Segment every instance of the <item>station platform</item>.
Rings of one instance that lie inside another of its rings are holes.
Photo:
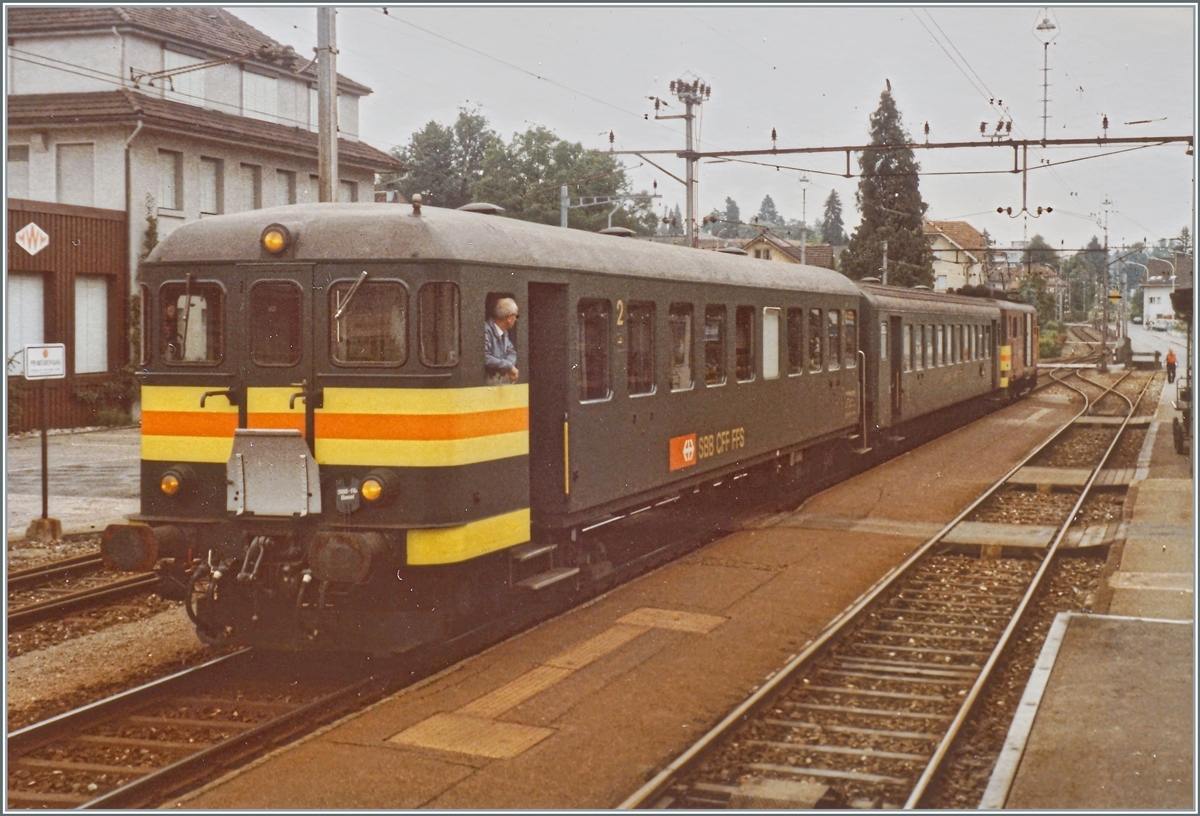
[[[1127,537],[1110,555],[1120,561],[1101,597],[1106,614],[1061,614],[1054,623],[1029,682],[980,808],[1034,810],[1196,810],[1195,777],[1194,483],[1189,457],[1176,454],[1171,433],[1175,384],[1165,386],[1143,447],[1126,504]]]

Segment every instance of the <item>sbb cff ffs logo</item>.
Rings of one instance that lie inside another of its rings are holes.
[[[669,444],[669,452],[670,470],[674,471],[695,465],[697,461],[697,438],[696,433],[671,438]]]

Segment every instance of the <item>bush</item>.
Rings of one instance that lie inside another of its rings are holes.
[[[1057,329],[1043,329],[1040,334],[1039,343],[1039,359],[1045,359],[1056,358],[1062,355],[1063,337]]]

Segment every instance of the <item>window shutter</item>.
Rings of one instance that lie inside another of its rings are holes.
[[[24,372],[23,358],[20,352],[25,345],[35,345],[44,343],[44,283],[42,275],[30,274],[9,274],[7,290],[7,331],[8,353],[12,360],[8,363],[7,370],[8,375],[18,375]]]
[[[94,275],[76,277],[75,290],[75,373],[103,372],[108,370],[108,277]]]
[[[165,95],[167,99],[193,105],[203,105],[205,98],[205,78],[206,70],[197,70],[186,73],[175,75],[162,81],[166,89]],[[164,50],[164,69],[168,71],[188,67],[202,62],[205,60],[169,50]]]
[[[277,82],[276,78],[243,71],[243,115],[253,118],[273,122],[277,120]]]

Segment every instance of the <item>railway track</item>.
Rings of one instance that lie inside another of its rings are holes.
[[[10,630],[51,619],[66,614],[154,590],[159,585],[160,577],[156,572],[139,573],[110,580],[106,578],[96,581],[96,575],[105,569],[100,553],[90,553],[9,573],[7,584],[9,604],[7,622]],[[88,585],[77,589],[73,585],[81,582]]]
[[[269,665],[263,656],[244,650],[8,734],[8,806],[15,808],[64,808],[95,809],[152,807],[176,794],[193,788],[223,771],[373,701],[396,687],[396,680],[376,675],[328,670],[314,678],[294,665]]]
[[[1066,545],[1073,526],[1141,396],[1126,400],[1127,414],[1112,426],[1113,437],[1088,473],[1072,505],[1036,547],[1018,547],[1027,525],[1017,535],[999,536],[1004,545],[979,543],[972,548],[990,557],[955,554],[983,530],[996,530],[969,520],[992,496],[1013,486],[1014,477],[1081,422],[1094,421],[1095,389],[1111,394],[1119,383],[1106,387],[1085,378],[1083,387],[1066,381],[1078,373],[1062,374],[1063,384],[1083,395],[1084,408],[893,571],[883,577],[811,643],[717,725],[623,803],[620,808],[706,808],[919,807],[1056,556]]]

